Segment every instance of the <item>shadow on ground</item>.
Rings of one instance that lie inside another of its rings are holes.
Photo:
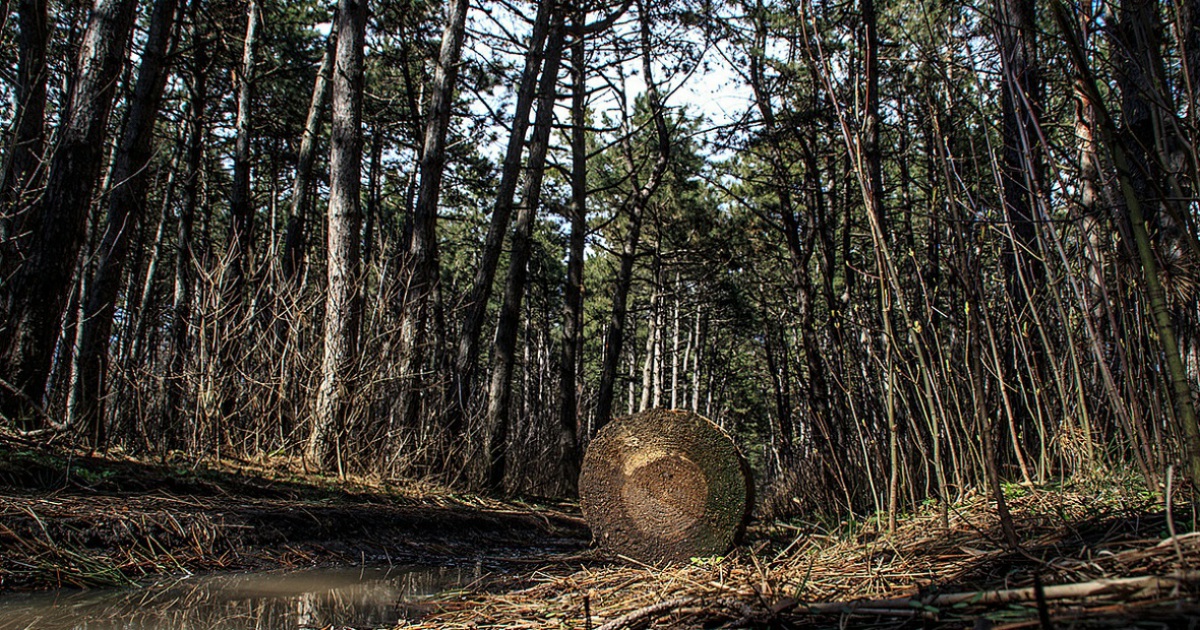
[[[147,577],[169,573],[308,566],[325,563],[430,564],[485,563],[496,567],[533,561],[547,561],[584,551],[590,538],[585,524],[569,507],[513,504],[412,488],[350,487],[326,478],[292,475],[288,477],[235,468],[147,462],[69,454],[0,441],[0,580],[0,590],[125,584]]]

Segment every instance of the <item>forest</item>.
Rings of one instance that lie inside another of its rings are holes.
[[[1112,473],[1159,485],[1170,463],[1200,482],[1200,434],[1193,391],[1200,381],[1196,193],[1199,184],[1200,6],[1197,1],[604,1],[377,1],[22,0],[4,5],[4,171],[0,201],[1,411],[7,424],[29,436],[66,433],[96,449],[162,454],[302,457],[309,469],[437,478],[456,486],[547,496],[572,493],[581,451],[607,419],[655,407],[693,409],[730,431],[752,461],[770,509],[893,513],[997,480],[1027,483]]]
[[[1200,0],[290,0],[0,0],[0,424],[12,445],[54,445],[152,460],[291,462],[305,473],[344,479],[420,480],[493,498],[573,498],[584,451],[609,420],[656,408],[693,410],[730,433],[754,472],[758,519],[879,520],[888,531],[921,509],[984,497],[998,510],[1005,540],[1019,538],[1005,501],[1033,489],[1118,485],[1158,498],[1200,484],[1200,204]]]
[[[540,494],[570,493],[580,449],[608,418],[654,407],[691,408],[736,434],[764,480],[826,511],[896,510],[980,484],[989,473],[1024,482],[1122,469],[1153,484],[1173,462],[1200,476],[1200,440],[1192,391],[1200,380],[1195,211],[1200,45],[1196,6],[1188,3],[820,3],[468,3],[164,2],[21,2],[5,9],[3,248],[3,413],[7,424],[25,431],[69,431],[95,447],[119,446],[129,451],[301,455],[316,469],[436,476],[467,486]]]

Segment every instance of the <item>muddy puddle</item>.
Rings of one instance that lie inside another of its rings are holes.
[[[426,610],[423,601],[480,579],[480,567],[411,567],[365,568],[357,567],[195,576],[135,589],[66,590],[44,593],[0,595],[0,630],[266,630],[334,628],[388,628],[404,620],[419,618]]]

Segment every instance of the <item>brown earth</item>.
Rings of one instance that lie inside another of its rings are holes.
[[[0,435],[0,591],[123,584],[162,574],[240,569],[294,567],[331,563],[452,564],[481,562],[501,569],[507,564],[523,567],[544,557],[548,563],[586,550],[589,530],[570,506],[532,505],[450,494],[443,489],[413,484],[398,486],[363,480],[339,480],[300,474],[278,465],[264,466],[244,462],[194,463],[180,461],[155,463],[50,450]]]

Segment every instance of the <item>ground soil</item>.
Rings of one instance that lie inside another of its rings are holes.
[[[578,512],[570,507],[507,502],[457,495],[429,485],[396,485],[304,475],[274,461],[265,466],[247,462],[149,462],[48,449],[9,437],[0,440],[0,592],[61,587],[119,585],[171,573],[310,566],[331,563],[453,564],[480,562],[500,568],[571,556],[586,549],[590,536]]]

